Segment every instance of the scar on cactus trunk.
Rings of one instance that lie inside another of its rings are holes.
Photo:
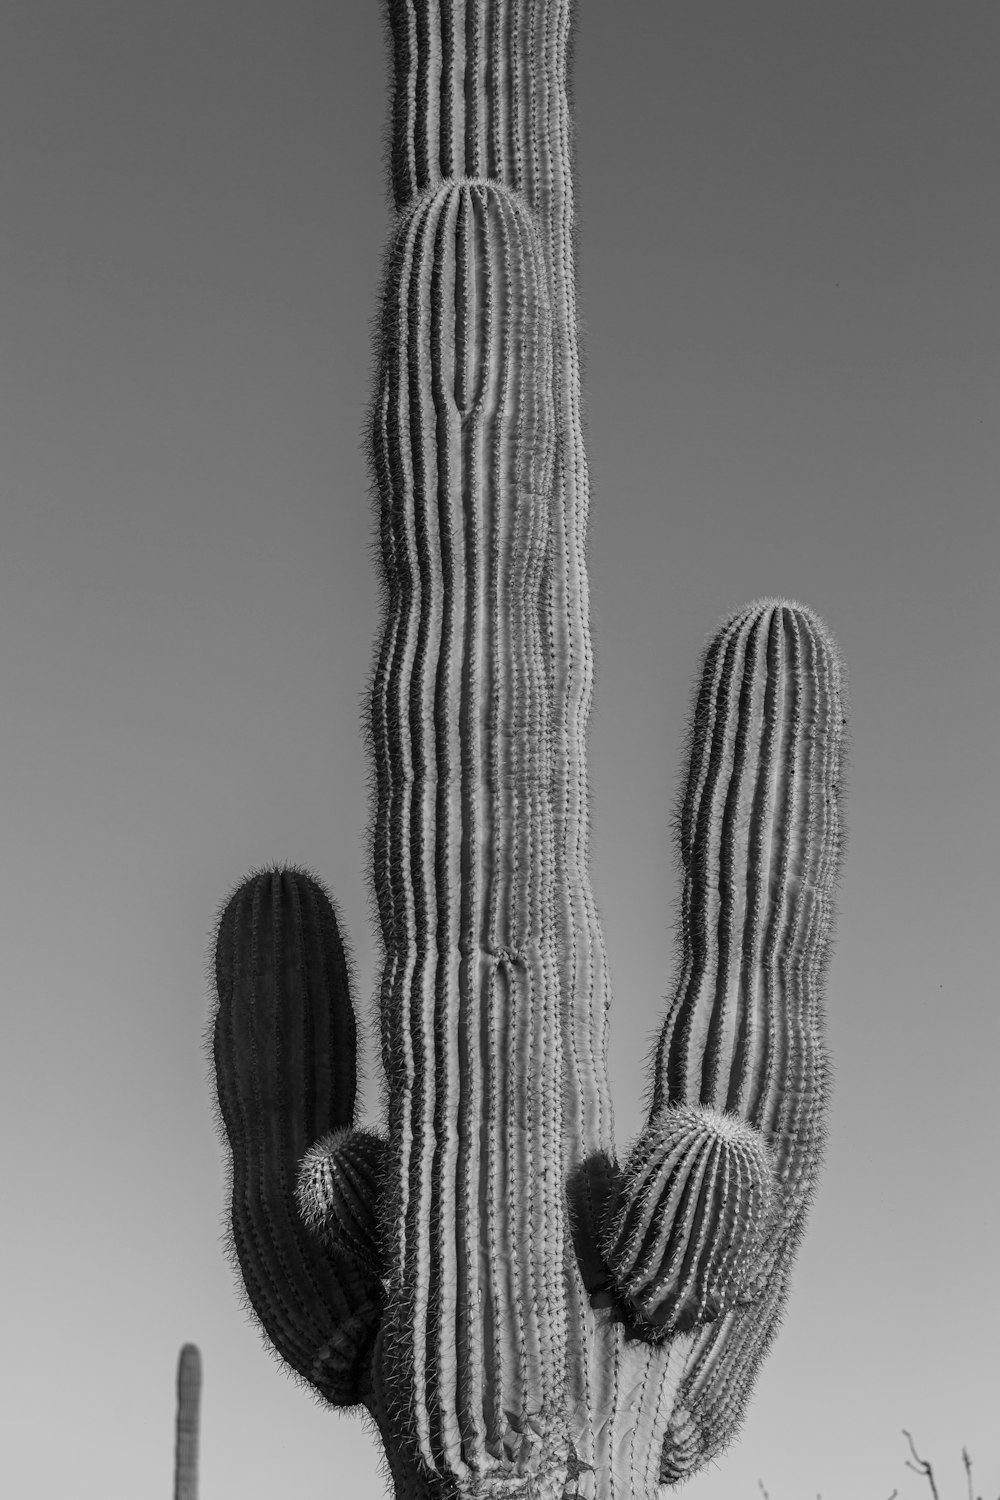
[[[386,1116],[377,1129],[356,1122],[357,1036],[350,963],[337,913],[321,882],[299,867],[254,871],[226,901],[217,924],[214,1046],[219,1110],[232,1158],[232,1248],[249,1305],[281,1359],[332,1406],[365,1408],[379,1429],[389,1481],[399,1499],[645,1500],[704,1466],[733,1437],[780,1315],[822,1152],[827,1080],[821,1006],[839,859],[843,684],[833,639],[813,612],[788,600],[762,599],[729,618],[707,648],[689,733],[689,772],[676,821],[683,876],[682,959],[650,1068],[648,1121],[621,1165],[616,1155],[607,1072],[609,974],[589,876],[585,740],[593,676],[584,544],[589,499],[581,426],[573,257],[573,191],[566,67],[570,11],[566,0],[483,0],[465,5],[394,0],[386,7],[394,59],[391,171],[398,215],[386,258],[369,450],[377,504],[382,606],[367,724],[374,788],[371,882],[384,950],[378,1003]]]

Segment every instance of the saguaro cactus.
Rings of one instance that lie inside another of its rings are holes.
[[[201,1384],[202,1378],[200,1351],[196,1345],[186,1343],[180,1351],[177,1373],[177,1395],[175,1441],[174,1500],[198,1500],[198,1464]]]
[[[232,1153],[232,1243],[250,1303],[277,1352],[333,1406],[364,1405],[377,1424],[398,1498],[645,1500],[702,1465],[732,1437],[779,1315],[821,1154],[827,1084],[820,1007],[838,861],[843,696],[838,655],[821,621],[797,603],[764,599],[728,619],[707,650],[690,735],[690,771],[677,823],[684,880],[682,963],[651,1066],[649,1119],[622,1167],[616,1157],[607,1071],[608,973],[588,872],[586,741],[592,672],[584,550],[588,489],[579,413],[567,56],[570,0],[389,0],[395,71],[391,168],[398,215],[386,263],[370,450],[377,496],[384,612],[371,685],[369,735],[375,782],[371,878],[385,947],[379,1001],[387,1115],[382,1131],[356,1128],[356,1029],[348,961],[334,907],[316,878],[297,868],[255,871],[224,904],[217,931],[215,1053],[220,1111]]]

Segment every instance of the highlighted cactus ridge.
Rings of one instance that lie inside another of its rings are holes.
[[[640,1326],[659,1339],[710,1322],[734,1305],[756,1263],[772,1201],[772,1171],[769,1155],[759,1132],[734,1118],[699,1106],[678,1106],[665,1109],[642,1135],[622,1173],[620,1190],[605,1232],[604,1249],[620,1297],[632,1306]]]
[[[382,1258],[379,1242],[377,1207],[387,1166],[385,1141],[373,1131],[340,1128],[327,1133],[305,1153],[299,1168],[297,1195],[300,1212],[309,1230],[318,1235],[334,1256],[354,1262],[381,1276]]]
[[[353,1119],[356,1085],[356,1025],[351,997],[348,962],[333,906],[321,885],[305,872],[291,867],[255,873],[235,891],[220,913],[216,943],[217,1008],[214,1025],[214,1051],[219,1108],[232,1155],[231,1242],[251,1307],[277,1352],[333,1405],[353,1405],[363,1399],[368,1352],[377,1327],[381,1289],[373,1274],[358,1264],[335,1264],[300,1220],[295,1192],[299,1160],[316,1137]]]

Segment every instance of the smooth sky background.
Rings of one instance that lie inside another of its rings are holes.
[[[221,1246],[224,1180],[202,1052],[208,943],[216,907],[251,867],[279,859],[306,864],[330,886],[348,922],[367,1015],[376,977],[365,885],[366,764],[358,720],[378,624],[361,428],[371,385],[370,327],[390,218],[383,170],[387,61],[376,0],[5,0],[0,12],[0,712],[3,1004],[4,1492],[21,1500],[123,1500],[170,1495],[176,1353],[190,1339],[204,1354],[202,1500],[384,1496],[375,1447],[359,1419],[322,1411],[271,1362],[240,1309]],[[682,1493],[693,1500],[781,1500],[882,1500],[930,1493],[905,1467],[904,1425],[937,1466],[943,1500],[965,1494],[959,1451],[967,1444],[985,1500],[1000,1492],[998,998],[1000,423],[1000,7],[991,0],[580,0],[577,21],[579,275],[593,500],[590,563],[598,672],[591,738],[594,875],[616,987],[611,1060],[620,1149],[638,1130],[647,1051],[670,979],[677,881],[669,832],[692,677],[705,637],[727,611],[760,594],[784,593],[816,607],[840,638],[851,679],[850,835],[829,999],[836,1086],[827,1166],[798,1263],[786,1324],[762,1373],[741,1441]],[[377,1103],[376,1054],[368,1043],[364,1103]]]

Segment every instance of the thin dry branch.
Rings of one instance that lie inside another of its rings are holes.
[[[919,1456],[916,1451],[911,1434],[903,1428],[904,1435],[907,1439],[914,1462],[906,1461],[907,1467],[928,1479],[932,1495],[934,1500],[941,1500],[934,1478],[931,1464]]]

